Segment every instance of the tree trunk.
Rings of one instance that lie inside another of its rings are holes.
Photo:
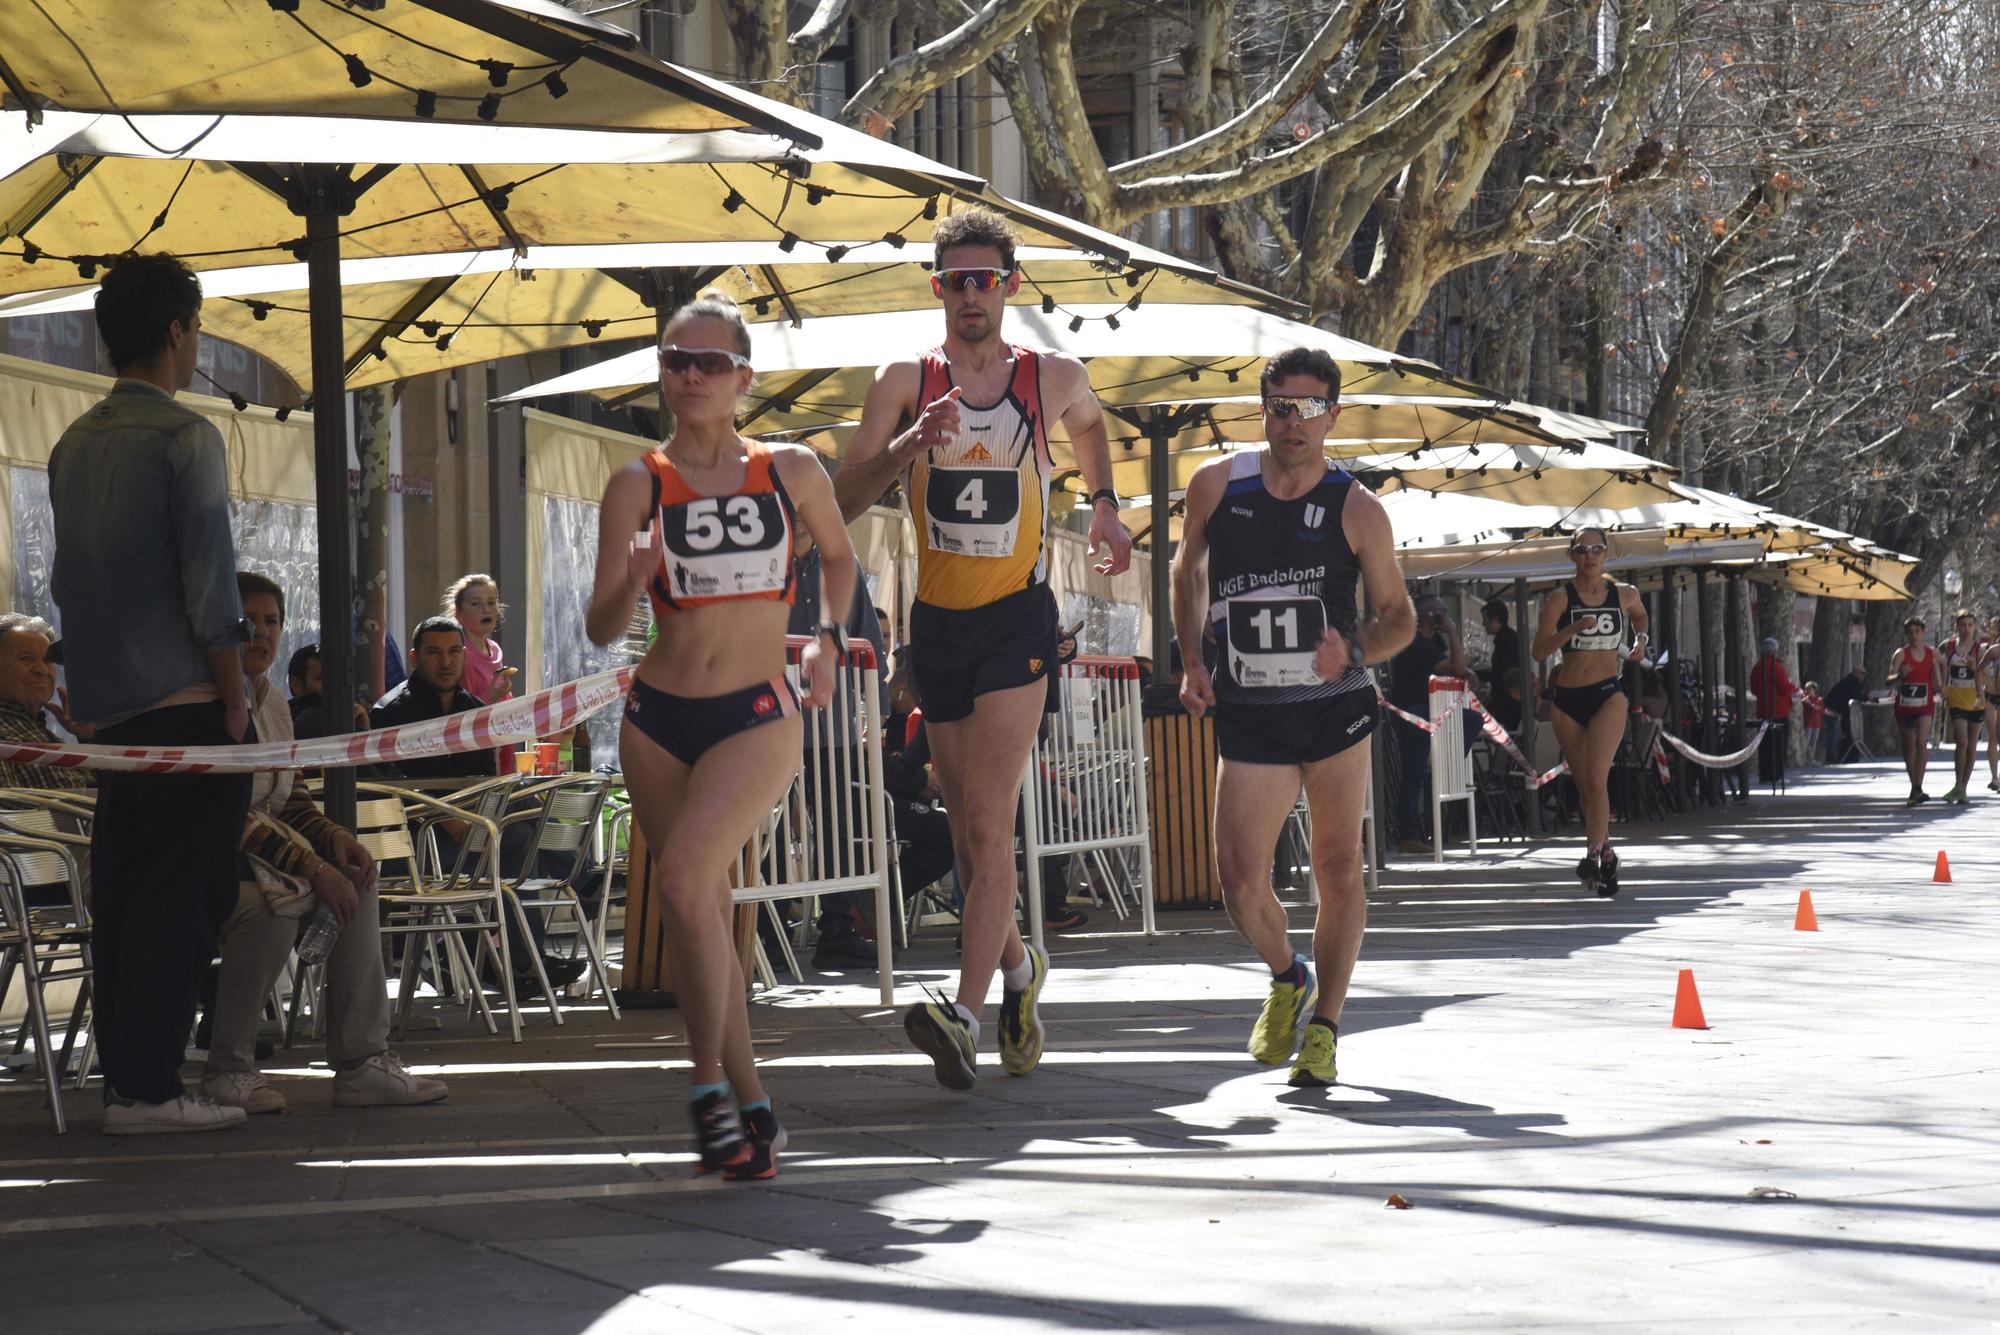
[[[360,465],[360,485],[356,508],[356,573],[353,615],[357,681],[371,702],[386,693],[385,664],[387,621],[389,500],[392,386],[382,385],[354,391],[355,444]],[[337,731],[346,731],[345,702],[325,702],[329,725]],[[322,635],[337,633],[337,626],[322,627]]]

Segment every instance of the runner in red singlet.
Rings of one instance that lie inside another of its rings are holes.
[[[1907,643],[1892,654],[1888,671],[1889,686],[1894,693],[1894,710],[1901,741],[1904,761],[1912,786],[1906,804],[1913,807],[1930,799],[1923,789],[1931,722],[1944,682],[1941,658],[1925,639],[1926,621],[1914,614],[1905,621]]]

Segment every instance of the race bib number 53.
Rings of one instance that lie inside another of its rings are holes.
[[[663,563],[670,590],[678,598],[706,598],[743,596],[782,591],[788,575],[789,535],[783,511],[775,494],[759,494],[701,498],[662,508]]]
[[[1019,531],[1021,508],[1020,473],[1008,468],[948,468],[932,466],[928,472],[924,521],[931,550],[976,557],[1002,558],[1014,555]]]
[[[1325,608],[1318,598],[1309,597],[1237,598],[1229,600],[1227,612],[1227,639],[1231,676],[1244,688],[1313,686],[1321,681],[1314,667],[1315,652],[1326,631]]]

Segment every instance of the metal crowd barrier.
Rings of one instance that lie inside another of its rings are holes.
[[[891,899],[891,840],[883,769],[881,673],[871,645],[855,642],[840,662],[833,702],[824,710],[804,709],[804,762],[791,787],[748,842],[731,872],[732,897],[738,905],[856,891],[874,895],[877,961],[882,1004],[893,1005],[892,938],[896,918]],[[799,662],[808,638],[789,637],[787,677],[800,689]]]
[[[1466,804],[1470,853],[1477,854],[1476,802],[1474,772],[1464,735],[1464,719],[1469,693],[1465,680],[1434,676],[1429,680],[1429,715],[1435,726],[1430,738],[1431,755],[1433,863],[1443,863],[1444,830],[1443,809],[1447,802],[1462,801]]]
[[[1138,665],[1130,658],[1078,657],[1059,668],[1057,706],[1028,761],[1022,796],[1027,905],[1031,938],[1040,945],[1044,936],[1042,857],[1085,853],[1118,904],[1125,893],[1137,895],[1145,934],[1156,933],[1146,795],[1146,761]]]

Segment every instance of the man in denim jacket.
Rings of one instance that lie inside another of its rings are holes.
[[[51,587],[61,613],[72,716],[95,726],[97,744],[127,747],[226,745],[253,740],[240,653],[248,634],[237,589],[223,441],[212,423],[174,400],[195,373],[201,292],[193,272],[170,255],[128,255],[107,272],[96,300],[96,319],[118,379],[106,398],[71,424],[52,450],[48,468],[56,541]],[[92,843],[94,1000],[109,1134],[215,1130],[241,1124],[244,1112],[186,1093],[179,1075],[201,976],[213,954],[217,929],[237,897],[236,859],[251,789],[248,774],[153,775],[107,771],[101,776]]]

